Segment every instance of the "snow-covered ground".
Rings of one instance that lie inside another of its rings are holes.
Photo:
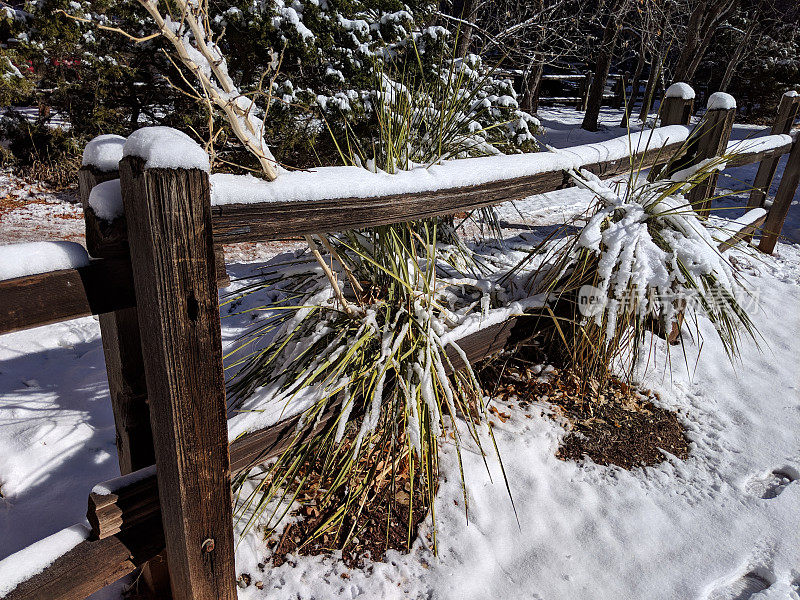
[[[656,343],[656,366],[645,375],[643,385],[658,391],[663,404],[678,411],[692,441],[692,456],[684,462],[670,457],[659,467],[632,471],[559,461],[554,454],[564,429],[546,416],[546,404],[504,411],[513,416],[495,429],[516,506],[518,522],[497,472],[491,484],[478,454],[464,453],[464,466],[470,490],[470,523],[466,525],[452,448],[445,445],[442,468],[445,476],[437,501],[439,556],[432,556],[421,535],[411,555],[394,554],[364,569],[349,569],[331,558],[300,557],[262,573],[256,565],[262,557],[242,543],[237,558],[239,570],[264,584],[240,590],[240,598],[529,598],[554,599],[597,598],[730,600],[747,598],[800,599],[800,437],[800,375],[796,363],[800,332],[800,195],[796,196],[784,232],[790,242],[779,244],[775,257],[753,256],[735,249],[732,256],[744,266],[762,308],[752,317],[763,337],[759,346],[745,341],[741,362],[731,365],[706,322],[702,336],[682,349]],[[84,518],[87,494],[94,484],[117,475],[113,425],[97,320],[85,318],[0,337],[0,559]],[[586,208],[591,196],[572,188],[501,207],[501,217],[517,231],[541,233]],[[559,148],[621,136],[618,111],[604,109],[600,121],[609,127],[593,134],[579,129],[581,115],[570,108],[542,110],[546,143]],[[719,185],[742,191],[752,182],[756,166],[728,170]],[[286,247],[264,244],[242,246],[232,261],[263,260]],[[732,217],[746,201],[746,192],[726,199]],[[762,129],[737,125],[733,136],[744,140]],[[230,341],[238,326],[223,319],[223,338]],[[233,276],[251,272],[253,265],[228,265]],[[15,240],[2,216],[0,241]],[[100,595],[118,599],[121,584]],[[58,237],[75,239],[66,225]],[[665,368],[669,352],[673,371]],[[53,222],[46,213],[39,221]]]
[[[16,176],[8,169],[0,169],[0,244],[6,244],[15,242],[60,239],[83,242],[85,229],[81,207],[74,196],[65,191],[55,191],[43,184],[36,183],[32,184]]]
[[[663,404],[678,411],[689,432],[693,452],[687,462],[668,457],[662,466],[629,472],[616,468],[562,462],[553,456],[564,429],[544,416],[547,405],[534,405],[527,411],[499,407],[512,417],[497,427],[499,445],[517,509],[518,523],[496,469],[491,484],[478,454],[465,454],[464,466],[470,490],[470,523],[465,523],[455,457],[449,448],[443,469],[449,476],[439,492],[436,509],[439,528],[439,557],[433,557],[420,540],[410,556],[396,555],[365,570],[348,570],[332,559],[300,558],[253,577],[264,581],[263,592],[251,587],[239,594],[243,598],[388,598],[685,599],[727,599],[752,597],[738,593],[744,587],[767,589],[752,598],[795,599],[800,591],[800,527],[796,526],[800,497],[800,477],[800,397],[795,344],[800,330],[800,250],[783,245],[780,258],[758,262],[739,253],[736,257],[752,271],[751,285],[761,294],[762,310],[754,318],[765,340],[762,353],[748,343],[741,363],[731,366],[709,328],[704,326],[703,340],[690,343],[685,360],[679,347],[671,349],[673,373],[664,370],[667,349],[662,343],[656,350],[657,365],[643,382],[660,393]],[[697,363],[697,351],[702,342],[703,351]]]

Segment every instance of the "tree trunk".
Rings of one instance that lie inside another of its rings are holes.
[[[709,45],[716,29],[722,20],[726,18],[736,5],[737,0],[715,0],[711,2],[703,1],[698,2],[690,17],[684,38],[684,46],[675,68],[673,82],[684,82],[691,83],[697,68],[702,60]]]
[[[746,31],[744,39],[737,45],[735,50],[728,62],[726,69],[719,87],[719,91],[726,92],[731,81],[733,73],[738,66],[746,49],[749,45],[756,26],[758,22],[759,13],[757,11],[751,24]]]
[[[470,23],[475,7],[475,0],[453,0],[452,7],[452,16]],[[460,25],[456,49],[456,57],[463,57],[468,53],[472,35],[472,26],[466,23]]]
[[[543,62],[537,62],[532,65],[523,82],[523,95],[521,103],[521,109],[529,113],[534,114],[537,112],[538,108],[541,84],[544,66]]]
[[[597,131],[599,114],[602,102],[605,87],[621,25],[624,8],[627,4],[627,0],[617,0],[608,5],[608,14],[600,47],[597,54],[597,59],[592,82],[589,92],[585,116],[581,128],[590,131]]]
[[[647,83],[639,116],[640,120],[645,123],[653,102],[655,89],[663,66],[663,59],[666,49],[666,38],[662,37],[655,60],[651,62],[650,72]]]

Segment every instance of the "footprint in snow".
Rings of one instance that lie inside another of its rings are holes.
[[[748,482],[746,488],[749,493],[762,499],[772,499],[778,497],[789,484],[798,479],[798,474],[796,470],[790,467],[784,467],[775,470],[765,476],[759,477],[755,477]]]
[[[767,579],[755,572],[751,571],[735,581],[724,586],[719,587],[712,591],[707,600],[746,600],[750,598],[754,595],[769,588],[771,584]]]

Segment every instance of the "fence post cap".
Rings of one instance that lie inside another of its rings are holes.
[[[145,160],[145,169],[161,168],[166,169],[198,169],[210,173],[210,162],[209,157],[205,150],[190,137],[177,129],[161,126],[139,128],[127,138],[123,148],[123,157],[132,156]]]
[[[708,98],[707,105],[707,110],[729,110],[737,108],[736,101],[733,96],[724,92],[715,92]]]
[[[669,86],[665,94],[665,98],[680,98],[686,100],[690,100],[695,98],[695,91],[688,83],[682,82],[676,82]]]
[[[104,172],[117,171],[119,162],[123,156],[123,147],[127,138],[122,136],[113,134],[103,134],[94,138],[88,142],[84,149],[82,157],[82,167],[91,167]]]

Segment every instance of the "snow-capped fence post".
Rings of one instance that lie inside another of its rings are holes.
[[[126,138],[118,135],[106,134],[92,139],[86,146],[83,153],[82,166],[78,173],[79,187],[86,228],[86,244],[89,254],[95,258],[128,257],[126,240],[124,215],[113,215],[116,218],[100,219],[90,204],[91,191],[100,184],[119,178],[118,164],[122,157],[122,149]]]
[[[776,157],[760,162],[748,203],[748,208],[754,208],[763,207],[764,203],[777,168],[780,157]],[[794,121],[800,109],[800,96],[795,92],[788,92],[781,97],[777,112],[776,119],[772,126],[771,133],[773,135],[790,133]]]
[[[101,170],[91,165],[84,165],[78,172],[79,191],[86,227],[86,245],[90,255],[99,256],[98,252],[108,234],[102,229],[102,224],[96,218],[88,203],[90,192],[98,184],[118,178],[118,172],[116,168],[112,170]]]
[[[116,442],[120,472],[124,475],[153,464],[154,460],[145,378],[136,307],[98,315],[116,433]],[[102,170],[93,165],[84,165],[79,172],[79,186],[86,224],[86,242],[90,254],[96,256],[102,253],[103,239],[98,220],[88,204],[90,192],[97,184],[119,178],[119,170]]]
[[[660,115],[661,126],[678,125],[689,125],[693,111],[695,92],[688,84],[682,83],[674,83],[666,91],[664,100],[661,106]]]
[[[718,92],[711,95],[708,100],[706,113],[703,120],[698,124],[700,136],[697,142],[696,151],[689,166],[696,165],[705,160],[714,158],[726,154],[727,145],[730,139],[736,112],[736,103],[733,97],[726,93]],[[710,199],[716,187],[718,175],[714,174],[693,188],[688,194],[688,199],[698,212],[707,214],[710,207]]]
[[[208,173],[208,159],[202,149],[175,136],[176,132],[157,131],[148,133],[146,129],[132,135],[125,147],[128,154],[120,163],[121,185],[136,295],[155,453],[160,504],[173,597],[177,600],[234,600],[236,596],[226,405]]]
[[[630,73],[626,71],[624,74],[619,74],[616,78],[615,83],[613,88],[614,92],[614,96],[612,104],[612,108],[618,109],[622,107],[625,100],[626,85],[630,78]]]
[[[759,245],[759,250],[770,255],[774,250],[793,199],[800,182],[800,135],[794,142],[774,200],[765,220]]]
[[[121,476],[154,464],[155,460],[137,310],[136,306],[98,315],[115,429],[115,440]],[[129,262],[126,221],[123,215],[108,222],[98,218],[88,202],[92,189],[99,184],[119,178],[119,165],[125,138],[114,135],[101,135],[91,141],[84,150],[83,165],[78,173],[80,195],[84,214],[87,248],[91,256],[107,258],[118,257]],[[141,567],[141,583],[156,597],[169,595],[169,581],[163,554]]]

